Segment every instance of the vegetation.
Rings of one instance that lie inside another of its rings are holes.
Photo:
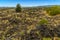
[[[43,24],[48,24],[48,21],[45,19],[41,19],[39,23],[39,25],[43,25],[41,24],[45,25]]]
[[[21,12],[21,8],[20,4],[17,4],[16,9],[15,8],[16,12]]]
[[[49,15],[53,16],[59,14],[60,14],[60,6],[53,6],[46,8],[46,9]]]

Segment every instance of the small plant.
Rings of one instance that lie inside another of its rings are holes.
[[[46,24],[49,22],[45,19],[41,19],[39,23],[37,24],[41,25]]]
[[[17,4],[16,9],[15,8],[16,12],[21,12],[21,8],[20,4]]]

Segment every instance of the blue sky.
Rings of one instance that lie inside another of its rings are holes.
[[[20,5],[24,7],[29,6],[38,6],[51,5],[60,5],[60,0],[0,0],[0,7],[15,7],[16,5],[16,4],[20,3]]]

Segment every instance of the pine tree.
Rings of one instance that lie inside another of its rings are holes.
[[[16,9],[15,8],[16,12],[21,12],[21,8],[20,4],[17,4]]]

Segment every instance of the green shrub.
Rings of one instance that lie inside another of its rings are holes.
[[[46,24],[49,22],[45,19],[41,19],[39,23],[37,24],[41,25]]]
[[[15,8],[16,12],[21,12],[21,8],[20,4],[17,4],[16,9]]]
[[[59,14],[60,14],[60,6],[54,6],[46,8],[47,13],[52,16]]]

